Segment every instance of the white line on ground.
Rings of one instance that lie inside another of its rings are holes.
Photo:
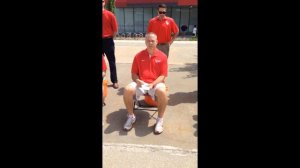
[[[197,149],[188,150],[186,149],[182,149],[177,147],[160,145],[147,145],[133,144],[115,143],[103,143],[103,149],[105,150],[116,149],[122,151],[141,152],[147,152],[145,153],[152,152],[164,152],[168,153],[172,155],[182,156],[191,155],[197,155]]]

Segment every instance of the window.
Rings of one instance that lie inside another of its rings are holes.
[[[152,8],[144,8],[144,32],[147,32],[149,20],[152,18]]]
[[[180,8],[174,7],[176,8],[172,8],[172,16],[171,16],[175,21],[179,29],[180,29]]]
[[[180,25],[177,26],[181,29],[179,30],[182,31],[181,28],[182,25],[184,25],[188,26],[189,25],[188,21],[189,23],[189,9],[187,8],[181,8],[180,24]],[[188,31],[187,29],[186,31]]]
[[[143,27],[143,8],[135,8],[134,11],[134,32],[144,32]]]
[[[117,19],[118,25],[118,33],[122,33],[125,32],[124,27],[125,26],[124,23],[124,9],[122,8],[116,8],[115,10],[115,14]]]
[[[125,23],[124,21],[125,25],[125,32],[134,32],[133,16],[133,8],[124,8],[125,20],[124,19]]]
[[[189,30],[191,33],[194,26],[195,25],[196,25],[198,29],[198,21],[197,23],[198,19],[198,12],[197,8],[190,8],[190,21]]]

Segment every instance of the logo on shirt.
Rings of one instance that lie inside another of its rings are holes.
[[[160,63],[161,61],[162,60],[155,59],[155,60],[156,63]]]
[[[169,21],[167,19],[165,23],[168,25],[169,25]]]

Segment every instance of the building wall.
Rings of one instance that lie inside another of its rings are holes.
[[[140,5],[153,4],[157,4],[161,3],[170,4],[177,6],[197,6],[198,4],[198,0],[115,0],[115,3],[116,7],[122,8],[123,7],[128,7],[134,5]]]
[[[137,33],[143,33],[147,32],[148,22],[150,19],[158,15],[157,12],[157,8],[158,7],[155,6],[151,7],[125,7],[120,8],[120,7],[115,9],[115,12],[118,22],[119,33],[124,33],[128,32]],[[192,30],[195,24],[198,28],[198,18],[197,20],[198,14],[198,8],[196,7],[184,6],[178,6],[176,7],[169,7],[168,6],[166,15],[173,18],[175,21],[181,32],[180,26],[184,25],[188,25],[188,29],[187,34],[191,34]]]

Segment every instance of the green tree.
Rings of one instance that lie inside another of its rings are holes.
[[[106,9],[112,12],[113,13],[115,13],[115,0],[108,0],[107,4],[106,5]]]

